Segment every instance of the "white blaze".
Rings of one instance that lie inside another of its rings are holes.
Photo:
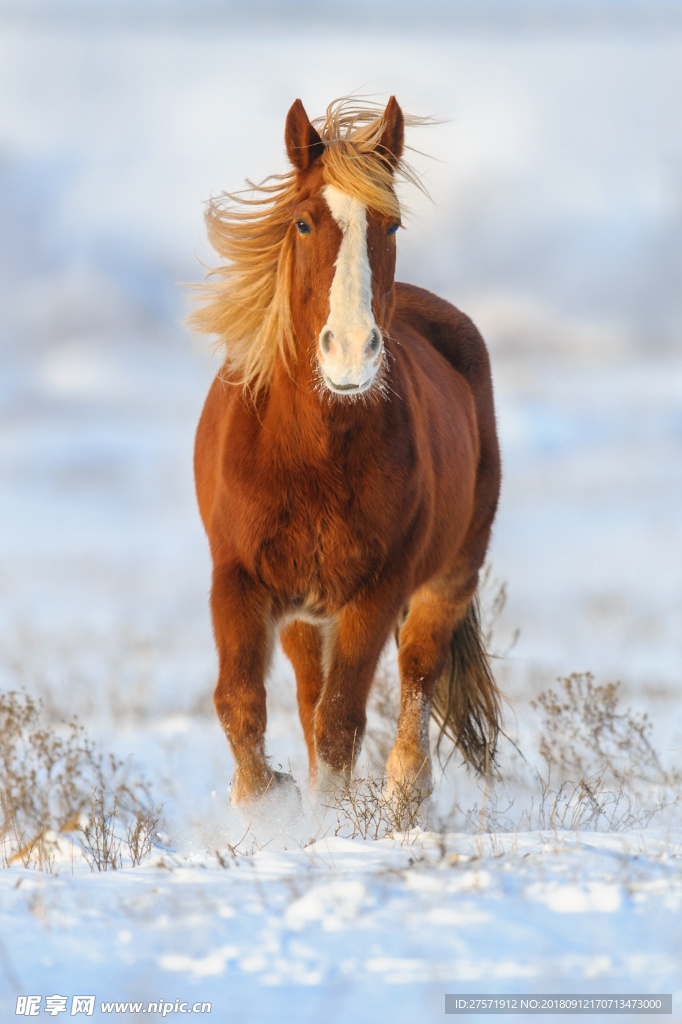
[[[343,233],[330,292],[330,310],[327,322],[320,335],[320,363],[328,384],[348,389],[351,384],[359,387],[370,384],[380,363],[381,353],[381,336],[372,311],[372,289],[371,270],[367,246],[367,209],[361,201],[327,184],[323,193],[332,215]]]

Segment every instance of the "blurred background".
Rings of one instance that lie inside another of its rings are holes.
[[[168,775],[186,736],[185,776],[195,791],[229,777],[229,756],[211,709],[215,662],[207,605],[211,566],[193,495],[191,455],[195,425],[217,360],[182,328],[188,293],[181,283],[199,280],[212,257],[204,242],[203,203],[211,195],[286,169],[282,130],[289,105],[299,96],[313,118],[334,98],[355,90],[443,120],[407,139],[432,199],[404,192],[409,215],[400,237],[399,277],[439,292],[474,317],[491,348],[504,462],[503,496],[490,555],[490,593],[506,581],[508,600],[494,637],[499,651],[520,638],[496,668],[518,715],[532,696],[569,672],[592,670],[600,682],[621,678],[629,699],[653,712],[679,747],[679,686],[682,649],[682,355],[680,340],[682,249],[682,20],[680,4],[647,0],[519,0],[313,3],[235,2],[231,0],[1,0],[0,19],[0,683],[39,692],[54,715],[77,713],[141,757],[159,743]],[[278,660],[274,680],[283,714],[270,716],[271,746],[281,757],[301,758],[289,670]]]

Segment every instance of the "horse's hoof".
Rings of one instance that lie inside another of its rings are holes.
[[[317,763],[315,794],[316,807],[323,808],[340,805],[349,793],[350,777],[346,771],[337,771],[323,761],[318,756]]]
[[[292,775],[285,772],[274,771],[271,782],[264,794],[265,799],[270,794],[272,798],[288,800],[295,799],[300,806],[301,802],[301,797],[299,788]]]
[[[431,758],[427,755],[420,760],[412,757],[403,760],[401,752],[393,747],[387,763],[387,779],[383,796],[398,810],[404,809],[407,816],[411,813],[416,813],[421,804],[431,796],[434,787]]]
[[[385,800],[391,804],[396,814],[407,823],[416,818],[420,809],[424,809],[433,791],[434,786],[431,777],[422,779],[418,777],[412,780],[407,779],[401,780],[389,776],[383,795]]]
[[[302,803],[299,789],[293,778],[289,773],[273,771],[269,780],[263,788],[247,795],[241,792],[237,786],[233,784],[231,802],[244,818],[263,818],[274,819],[287,818],[302,811]]]

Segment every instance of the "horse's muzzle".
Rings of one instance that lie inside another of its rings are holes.
[[[333,381],[322,371],[322,375],[325,385],[333,392],[341,394],[359,394],[368,390],[373,383],[375,374],[360,384],[351,383],[347,384],[338,384]]]
[[[374,325],[368,332],[346,331],[340,336],[334,334],[327,326],[322,331],[319,340],[317,356],[323,381],[326,387],[335,393],[350,395],[363,393],[371,388],[381,364],[383,353],[383,339],[379,329]]]

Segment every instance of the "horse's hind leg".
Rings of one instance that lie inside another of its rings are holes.
[[[283,650],[293,665],[296,675],[298,707],[309,759],[310,786],[314,789],[316,785],[317,769],[315,749],[314,723],[315,709],[319,699],[323,684],[322,651],[322,638],[318,627],[302,621],[294,621],[281,630],[280,637]]]
[[[460,587],[455,587],[452,580],[446,578],[423,585],[412,597],[409,612],[400,632],[398,657],[401,681],[401,701],[396,740],[387,761],[388,793],[395,796],[401,794],[419,802],[432,793],[433,783],[429,739],[429,724],[435,687],[445,668],[454,627],[464,613],[471,598],[468,587],[464,594]]]

